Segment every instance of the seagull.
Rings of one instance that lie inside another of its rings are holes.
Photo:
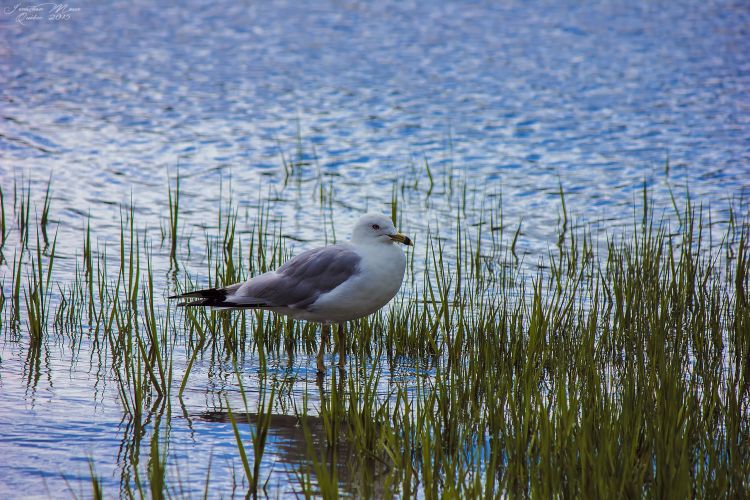
[[[233,284],[222,288],[209,288],[172,296],[168,299],[187,299],[176,305],[187,307],[209,307],[231,309],[264,309],[296,319],[322,323],[321,346],[317,354],[317,372],[322,375],[325,371],[323,356],[332,323],[338,323],[339,368],[344,370],[346,355],[344,322],[367,316],[381,309],[396,295],[402,284],[407,259],[397,243],[413,246],[412,239],[397,231],[391,219],[380,214],[367,214],[360,217],[354,226],[349,242],[307,250],[288,261],[277,269],[251,278],[245,282]]]

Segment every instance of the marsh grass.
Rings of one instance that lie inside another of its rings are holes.
[[[750,308],[747,295],[750,265],[748,221],[731,212],[718,242],[710,212],[672,195],[671,215],[657,215],[646,188],[629,230],[601,241],[587,226],[576,226],[559,183],[561,210],[558,236],[539,267],[525,265],[518,249],[523,222],[504,220],[501,205],[448,172],[436,172],[424,161],[429,185],[394,183],[390,202],[391,217],[403,225],[412,196],[447,198],[456,208],[443,216],[443,225],[420,233],[416,252],[409,255],[405,289],[386,310],[348,325],[349,363],[344,374],[333,371],[312,390],[302,370],[288,384],[271,367],[285,362],[313,366],[320,333],[315,325],[289,321],[264,311],[230,312],[172,308],[164,296],[199,286],[223,286],[276,267],[290,256],[279,220],[271,217],[271,200],[259,204],[253,217],[242,217],[230,195],[199,242],[191,236],[189,215],[180,212],[180,176],[168,190],[168,249],[155,248],[146,227],[139,227],[133,203],[121,209],[119,239],[111,248],[92,237],[91,219],[86,220],[71,280],[55,280],[56,237],[47,243],[51,194],[49,184],[42,201],[43,217],[31,227],[31,189],[14,190],[13,228],[7,228],[1,192],[3,249],[10,234],[19,235],[0,299],[5,337],[27,346],[30,385],[38,383],[41,351],[52,336],[65,337],[115,382],[123,414],[119,495],[173,497],[188,479],[171,462],[169,444],[172,409],[195,379],[196,362],[232,372],[241,401],[222,398],[235,438],[241,488],[249,497],[267,493],[264,463],[275,410],[297,417],[305,439],[298,445],[305,453],[290,476],[303,496],[543,497],[746,496],[750,493]],[[155,258],[178,269],[173,290],[164,290]],[[285,164],[288,176],[300,175],[307,165],[299,152],[298,159]],[[90,462],[92,495],[101,498],[104,485]],[[245,362],[259,373],[252,391],[246,392]],[[193,270],[180,259],[200,253],[201,269]],[[330,209],[333,189],[317,197],[322,209]],[[314,415],[321,428],[315,437],[309,421]],[[301,398],[290,388],[304,383]],[[309,391],[318,391],[317,403],[310,402]]]
[[[6,244],[8,235],[8,229],[6,219],[5,198],[3,190],[0,185],[0,263],[2,263],[5,259],[3,254],[3,250]]]
[[[269,396],[265,395],[265,386],[262,386],[258,396],[258,403],[255,424],[251,429],[252,455],[253,462],[251,467],[239,428],[233,414],[228,400],[226,401],[228,414],[233,430],[248,485],[247,495],[257,498],[259,490],[261,464],[271,422],[272,412],[274,406],[275,386],[272,386]],[[237,383],[244,405],[247,420],[251,421],[250,413],[246,394],[238,371]]]
[[[174,193],[170,185],[168,188],[169,220],[170,255],[170,262],[174,269],[178,269],[177,257],[178,233],[179,207],[180,195],[180,175],[178,170],[176,174]]]

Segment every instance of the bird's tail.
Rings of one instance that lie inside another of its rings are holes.
[[[236,284],[221,288],[208,288],[171,296],[167,297],[170,299],[189,299],[177,303],[177,307],[191,307],[195,306],[210,307],[237,307],[237,304],[227,300],[238,289],[241,284]]]

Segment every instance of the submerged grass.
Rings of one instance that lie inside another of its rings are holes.
[[[743,496],[750,495],[750,248],[748,220],[730,216],[720,242],[713,242],[714,223],[688,197],[672,219],[658,218],[644,186],[643,209],[627,232],[601,241],[588,228],[575,225],[560,182],[560,231],[541,267],[524,266],[519,255],[520,221],[508,225],[496,198],[483,195],[449,172],[440,174],[424,160],[430,186],[395,184],[390,203],[391,217],[403,225],[412,194],[447,197],[455,208],[440,227],[420,233],[418,253],[409,256],[405,288],[388,309],[348,325],[350,356],[346,373],[333,373],[318,383],[319,399],[311,404],[303,368],[289,384],[269,368],[299,359],[312,368],[319,339],[315,325],[293,322],[262,311],[238,312],[171,308],[162,297],[176,290],[161,290],[153,256],[159,256],[145,229],[139,229],[133,204],[121,211],[119,238],[114,252],[92,240],[90,219],[86,224],[72,280],[54,285],[55,243],[29,242],[31,190],[14,193],[13,209],[19,241],[8,277],[3,274],[2,327],[8,339],[25,343],[30,361],[29,384],[38,379],[40,352],[53,334],[88,350],[91,359],[115,382],[123,414],[123,443],[119,459],[121,496],[179,496],[185,476],[170,463],[169,445],[172,402],[181,405],[186,389],[199,375],[192,373],[196,363],[207,363],[221,373],[232,372],[246,417],[241,422],[225,394],[222,398],[235,439],[242,489],[249,497],[267,493],[264,461],[276,410],[299,419],[304,438],[299,444],[303,456],[291,476],[302,496],[540,497]],[[289,256],[280,222],[270,216],[270,201],[259,205],[254,216],[241,223],[240,209],[231,200],[219,209],[215,226],[205,229],[203,243],[178,238],[178,214],[184,231],[188,220],[180,210],[180,175],[169,192],[169,248],[165,254],[174,272],[185,250],[202,251],[202,274],[181,273],[175,284],[180,289],[228,284],[276,267]],[[243,374],[249,362],[258,373],[257,385],[247,394]],[[95,497],[106,495],[92,461],[90,489]],[[49,224],[50,189],[46,190],[41,231]],[[319,199],[322,209],[330,209],[333,189]],[[298,176],[306,164],[297,161],[286,173]],[[301,399],[288,387],[305,383]],[[8,234],[3,203],[3,249]],[[243,438],[245,422],[252,422],[248,440]],[[251,413],[250,394],[257,400]]]

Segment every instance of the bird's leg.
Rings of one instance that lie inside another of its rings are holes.
[[[330,335],[330,325],[326,324],[323,324],[321,334],[321,338],[320,347],[317,356],[317,371],[321,374],[325,372],[325,366],[323,362],[323,358],[325,350],[326,344]]]
[[[338,340],[339,360],[338,364],[340,370],[344,370],[346,362],[346,341],[344,324],[339,322],[338,327]]]
[[[323,331],[325,335],[326,345],[329,346],[331,342],[331,325],[327,324]]]

